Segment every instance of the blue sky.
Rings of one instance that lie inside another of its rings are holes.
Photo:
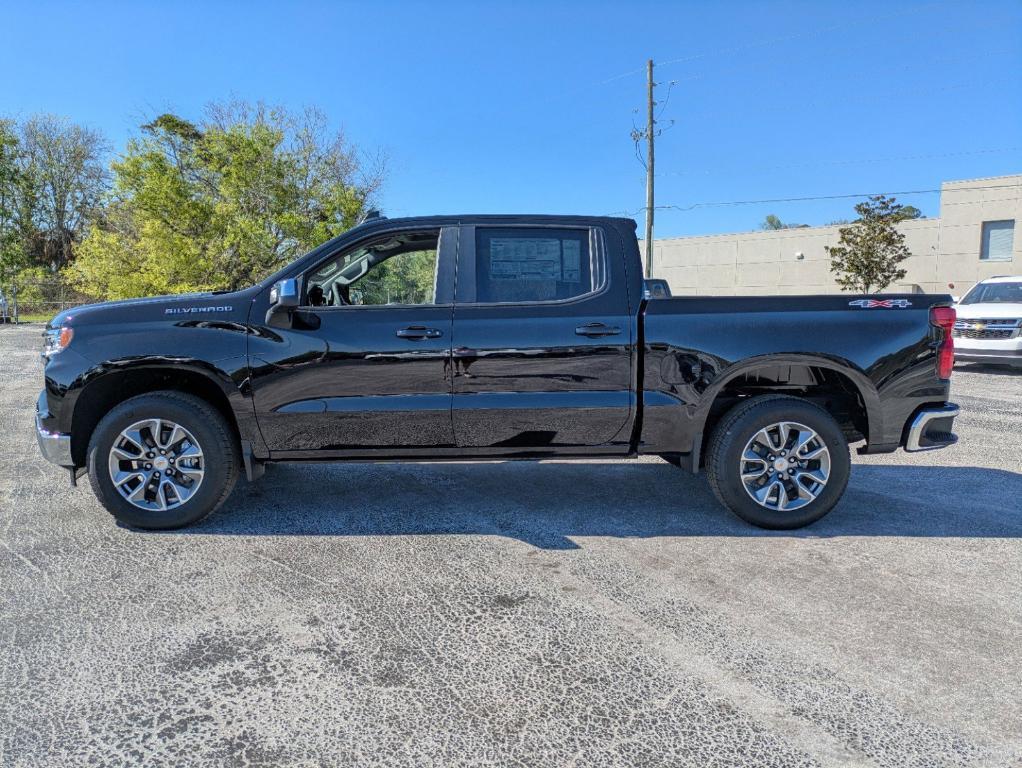
[[[1022,0],[956,2],[392,3],[47,3],[8,3],[0,33],[0,115],[22,117],[39,111],[57,113],[104,131],[116,151],[145,119],[168,109],[196,119],[207,101],[236,97],[292,106],[317,105],[357,144],[389,157],[381,207],[392,215],[469,212],[607,213],[642,210],[645,175],[628,136],[644,100],[646,58],[657,61],[657,82],[676,81],[662,120],[676,120],[657,143],[657,204],[674,205],[939,188],[941,180],[1022,173]],[[850,215],[854,200],[818,200],[658,211],[657,237],[754,229],[768,212],[790,221],[818,224]],[[937,216],[938,194],[900,197]]]

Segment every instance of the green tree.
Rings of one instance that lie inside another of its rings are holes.
[[[904,205],[900,210],[896,216],[895,221],[900,221],[920,219],[925,217],[917,207],[910,205]]]
[[[434,274],[437,256],[435,250],[404,253],[391,258],[373,267],[366,276],[354,284],[354,289],[360,293],[362,303],[375,305],[390,303],[413,304],[429,303],[433,302]]]
[[[836,274],[836,280],[843,290],[864,293],[882,291],[892,283],[905,277],[907,271],[899,265],[912,255],[904,243],[904,236],[894,225],[903,219],[904,206],[898,204],[894,198],[878,195],[854,206],[859,217],[855,222],[839,230],[839,245],[825,247],[831,259],[831,271]]]
[[[106,145],[100,134],[62,118],[38,114],[20,123],[10,120],[0,120],[0,289],[16,293],[19,307],[49,310],[58,297],[67,297],[57,272],[74,258],[76,248],[91,224],[108,181],[103,161]]]
[[[783,222],[775,214],[768,214],[760,225],[760,229],[770,231],[776,230],[806,228],[810,225],[804,224],[787,224]]]
[[[893,220],[897,222],[908,220],[912,220],[926,218],[917,207],[909,205],[904,205]],[[852,223],[850,219],[843,218],[830,221],[826,226],[840,226]],[[856,223],[861,219],[855,219]]]
[[[17,164],[18,143],[15,124],[9,120],[0,120],[0,290],[3,290],[14,275],[23,265],[23,255],[17,226],[17,205],[19,181],[19,174]]]
[[[130,141],[123,157],[113,164],[114,186],[102,219],[87,237],[67,274],[75,286],[88,293],[111,298],[212,289],[235,289],[256,282],[303,253],[355,224],[380,183],[379,163],[365,169],[356,150],[339,134],[327,134],[325,116],[313,109],[294,115],[282,109],[236,102],[209,106],[199,125],[167,113],[142,126],[141,135]]]

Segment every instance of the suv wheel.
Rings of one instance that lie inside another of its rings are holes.
[[[711,488],[719,501],[744,520],[757,526],[770,529],[792,529],[807,525],[823,517],[834,507],[844,493],[850,474],[850,462],[848,444],[840,427],[831,415],[813,403],[790,396],[764,396],[750,399],[725,414],[711,436],[707,450],[706,469]]]
[[[232,491],[239,473],[239,452],[234,435],[222,415],[205,401],[193,396],[173,391],[160,391],[131,398],[113,409],[101,420],[94,431],[88,448],[87,463],[91,485],[99,501],[119,521],[129,526],[146,529],[176,528],[198,521],[219,507]]]

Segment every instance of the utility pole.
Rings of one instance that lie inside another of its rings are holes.
[[[647,172],[646,193],[645,248],[645,269],[647,278],[652,278],[653,242],[654,208],[654,101],[653,60],[649,59],[647,63],[647,124],[646,128],[647,148],[646,168]]]

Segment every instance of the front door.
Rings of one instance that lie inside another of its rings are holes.
[[[608,253],[601,230],[586,227],[486,226],[463,226],[460,239],[452,366],[454,386],[453,421],[457,445],[494,453],[571,452],[572,448],[606,446],[609,451],[627,451],[634,400],[631,384],[632,328],[622,264]]]
[[[457,227],[434,230],[389,233],[330,257],[303,276],[303,303],[289,328],[266,328],[250,337],[253,397],[260,430],[272,454],[305,457],[355,454],[376,451],[386,455],[435,446],[454,447],[451,413],[451,383],[448,370],[452,335],[453,264],[457,248]]]

